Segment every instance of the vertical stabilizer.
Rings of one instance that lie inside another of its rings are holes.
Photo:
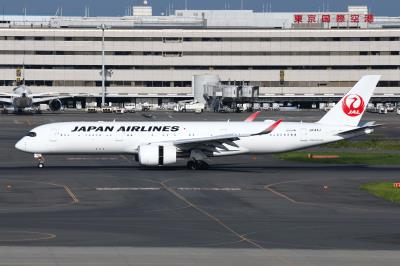
[[[367,76],[363,76],[356,84],[335,106],[324,116],[317,122],[323,124],[345,126],[350,126],[357,127],[370,99],[373,94],[381,75],[369,75]]]

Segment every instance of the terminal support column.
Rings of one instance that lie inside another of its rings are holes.
[[[110,28],[111,27],[104,25],[106,24],[101,24],[98,28],[102,30],[102,68],[101,72],[102,80],[102,99],[101,106],[104,107],[105,105],[105,97],[106,93],[105,82],[106,75],[105,68],[105,39],[104,34],[105,36],[105,30]]]

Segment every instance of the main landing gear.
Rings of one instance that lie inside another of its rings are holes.
[[[38,160],[38,168],[44,168],[45,164],[45,160],[43,156],[41,155],[43,154],[34,154],[34,158]]]
[[[205,161],[197,160],[189,160],[187,163],[187,168],[191,170],[205,170],[209,168],[209,166]]]
[[[205,170],[209,168],[209,166],[204,160],[208,159],[207,158],[207,157],[202,150],[194,149],[190,151],[190,157],[189,155],[190,160],[187,163],[187,168],[191,170]]]

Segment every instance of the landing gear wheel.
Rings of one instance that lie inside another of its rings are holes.
[[[187,162],[187,168],[191,170],[204,170],[208,169],[209,165],[205,162],[203,161],[199,161],[191,160]]]
[[[187,162],[187,168],[190,170],[197,170],[197,163],[195,161],[191,160]]]
[[[45,160],[42,154],[34,154],[34,158],[38,160],[38,168],[44,168],[45,162]]]
[[[197,161],[197,169],[201,170],[205,170],[209,168],[209,166],[206,162],[202,161]]]

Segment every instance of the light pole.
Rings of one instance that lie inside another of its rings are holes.
[[[104,107],[105,105],[105,97],[106,93],[105,82],[106,77],[105,68],[105,37],[104,37],[106,28],[107,29],[110,29],[111,27],[104,24],[99,25],[97,28],[102,30],[102,68],[101,72],[102,80],[102,98],[101,107]]]

